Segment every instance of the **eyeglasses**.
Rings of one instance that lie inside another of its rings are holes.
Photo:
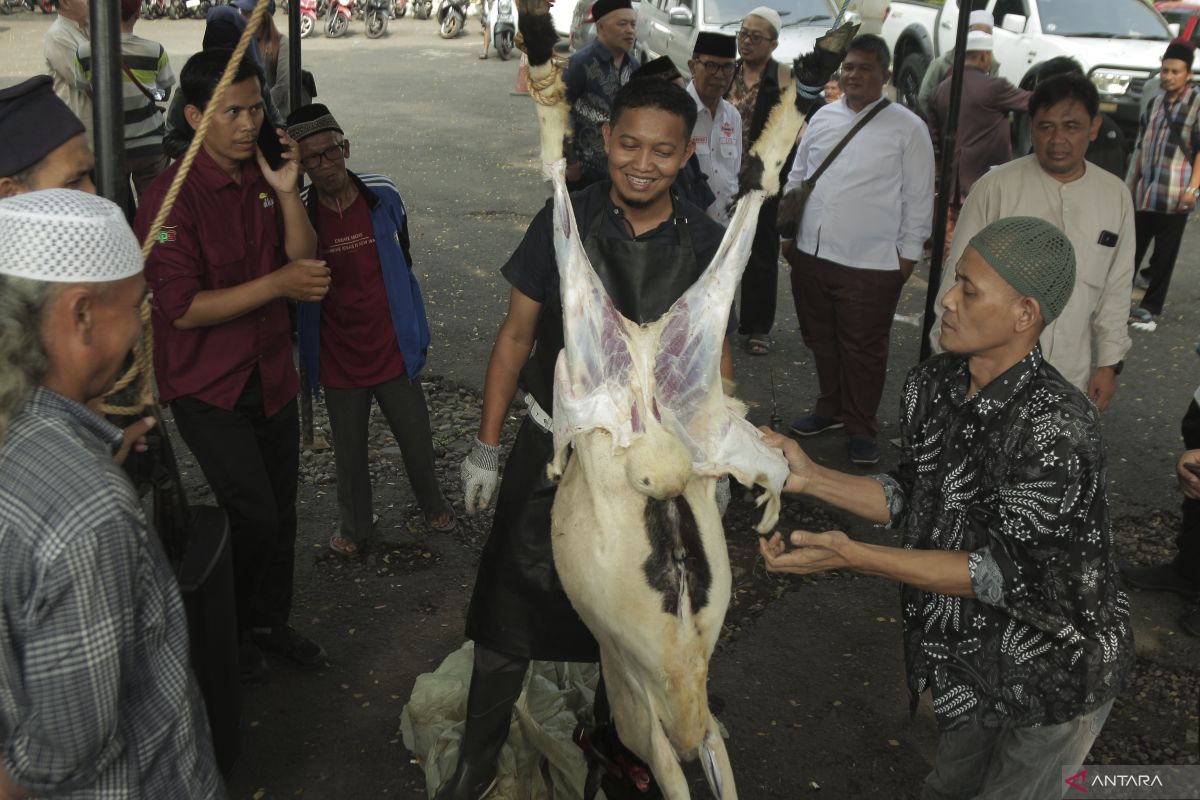
[[[733,75],[736,67],[736,63],[732,61],[724,62],[718,62],[696,59],[696,62],[701,64],[708,76],[715,76],[719,74],[727,76]]]
[[[303,167],[310,170],[318,168],[327,158],[332,164],[348,156],[349,145],[349,141],[345,140],[320,153],[314,154],[301,159],[301,163]]]
[[[754,45],[759,45],[766,41],[773,41],[775,37],[768,36],[756,31],[751,31],[743,29],[737,33],[738,39],[752,43]]]

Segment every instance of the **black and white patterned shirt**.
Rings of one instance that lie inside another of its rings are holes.
[[[40,387],[14,418],[0,447],[0,752],[4,768],[17,784],[39,796],[117,800],[128,798],[217,798],[225,796],[213,755],[205,712],[188,661],[187,628],[179,592],[157,538],[150,531],[130,483],[113,459],[122,432],[75,401]]]
[[[943,354],[918,365],[908,375],[901,408],[902,456],[895,472],[877,477],[885,489],[894,525],[902,530],[904,548],[968,552],[971,581],[978,599],[959,598],[902,586],[905,656],[913,702],[928,687],[940,728],[1049,725],[1064,722],[1092,710],[1120,692],[1135,657],[1128,599],[1120,587],[1108,518],[1105,459],[1097,409],[1043,358],[1038,346],[1026,357],[967,400],[969,378],[966,356]]]

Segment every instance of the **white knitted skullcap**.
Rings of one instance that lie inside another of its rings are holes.
[[[0,274],[46,282],[65,283],[91,283],[115,281],[142,273],[143,263],[139,245],[120,208],[109,200],[75,190],[50,189],[18,195],[0,201]]]
[[[970,13],[968,21],[968,25],[985,25],[989,27],[994,27],[994,18],[991,12],[984,10],[977,10]]]
[[[759,6],[750,11],[746,16],[756,16],[762,19],[772,26],[776,35],[778,35],[782,25],[781,15],[774,9],[767,6]]]
[[[969,31],[966,43],[966,52],[993,51],[994,35],[981,31]]]

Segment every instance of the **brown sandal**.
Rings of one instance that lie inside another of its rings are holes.
[[[359,548],[353,541],[335,534],[330,537],[328,544],[330,550],[339,555],[346,557],[353,557],[359,555]]]

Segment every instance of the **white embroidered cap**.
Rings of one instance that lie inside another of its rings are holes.
[[[114,281],[142,273],[143,262],[139,245],[120,208],[109,200],[75,190],[50,189],[27,193],[0,200],[0,274],[44,282],[65,283],[94,283]]]
[[[972,26],[977,25],[985,25],[990,28],[995,26],[993,14],[986,10],[977,10],[971,12],[969,16],[968,24]]]

